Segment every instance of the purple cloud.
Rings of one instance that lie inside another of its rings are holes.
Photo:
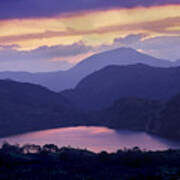
[[[180,0],[3,0],[1,1],[0,2],[0,19],[16,18],[20,18],[41,17],[47,17],[52,16],[63,13],[80,11],[85,10],[103,9],[112,8],[130,8],[138,6],[142,6],[146,7],[153,6],[171,4],[180,4]]]
[[[118,38],[114,39],[114,44],[130,45],[131,45],[140,41],[142,41],[140,40],[147,36],[148,35],[142,34],[131,34],[123,38]]]
[[[112,46],[116,47],[120,46],[124,46],[129,47],[136,49],[141,49],[144,53],[157,57],[164,59],[175,61],[174,60],[180,59],[180,53],[179,49],[180,45],[180,36],[162,36],[153,38],[149,38],[144,40],[142,39],[147,36],[144,34],[131,34],[133,35],[129,35],[123,38],[118,38],[114,40],[114,44]]]
[[[36,60],[40,59],[49,60],[57,57],[61,57],[62,58],[76,56],[82,54],[83,54],[94,51],[94,48],[90,46],[86,46],[83,42],[79,42],[69,45],[61,45],[53,46],[47,47],[49,46],[43,46],[33,50],[29,51],[19,51],[15,49],[16,45],[8,46],[0,46],[0,61],[16,59],[20,60],[24,60],[26,61],[30,59],[31,60]]]
[[[50,71],[63,70],[69,68],[73,65],[73,63],[66,60],[66,58],[70,58],[74,57],[74,60],[76,60],[76,56],[81,55],[83,55],[90,52],[94,52],[95,51],[93,47],[84,45],[82,42],[78,42],[71,45],[60,45],[48,47],[49,46],[43,46],[33,50],[29,51],[20,51],[16,50],[17,46],[16,45],[8,46],[0,46],[0,71],[10,70],[17,71],[28,71],[33,72],[46,71]]]
[[[102,45],[94,47],[85,45],[81,42],[75,43],[71,45],[60,45],[48,47],[49,46],[43,46],[33,50],[29,51],[19,51],[15,49],[17,45],[7,46],[0,46],[0,71],[10,70],[17,71],[28,71],[32,72],[49,71],[53,71],[66,69],[72,67],[72,62],[67,61],[68,58],[72,58],[72,60],[76,60],[76,56],[91,53],[96,53],[121,47],[130,47],[136,49],[141,49],[144,53],[149,54],[153,56],[158,57],[165,59],[173,60],[180,59],[180,53],[179,49],[180,45],[180,36],[164,36],[142,40],[147,35],[143,34],[132,34],[122,38],[115,39],[113,44],[109,45]],[[51,61],[54,59],[58,59],[58,61]]]

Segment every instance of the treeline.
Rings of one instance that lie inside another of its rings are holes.
[[[133,179],[150,179],[154,180],[178,179],[180,178],[180,151],[170,150],[162,152],[141,151],[138,147],[131,149],[118,150],[116,153],[109,153],[105,152],[95,153],[86,150],[76,149],[69,147],[58,148],[56,145],[50,144],[44,145],[43,147],[36,145],[25,145],[21,147],[17,145],[12,145],[5,143],[0,150],[0,179],[7,180],[12,179],[21,180],[19,179],[28,180],[54,179],[71,180],[110,180],[108,179],[115,180],[120,179],[124,180]]]

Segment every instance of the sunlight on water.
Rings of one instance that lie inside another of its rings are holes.
[[[173,142],[154,136],[142,132],[126,131],[117,131],[110,129],[102,127],[71,127],[69,128],[63,128],[40,131],[29,133],[11,137],[5,138],[0,139],[0,143],[6,141],[13,144],[21,144],[19,145],[28,144],[37,144],[41,145],[48,144],[55,144],[60,147],[65,146],[70,146],[76,148],[85,148],[93,151],[98,152],[105,150],[109,152],[115,152],[117,149],[132,148],[136,146],[140,147],[141,149],[152,150],[163,150],[171,148],[175,149],[180,148],[180,144]]]

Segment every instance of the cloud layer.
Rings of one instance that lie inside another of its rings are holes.
[[[0,1],[0,19],[18,18],[47,17],[51,16],[51,17],[59,14],[72,12],[83,11],[98,9],[120,8],[131,8],[139,6],[143,6],[145,7],[162,5],[173,4],[180,4],[180,0],[67,0],[15,0],[4,0]]]
[[[111,44],[115,38],[124,37],[130,34],[136,34],[140,33],[149,34],[149,37],[161,36],[170,35],[180,35],[180,5],[172,6],[165,6],[144,8],[140,7],[129,9],[117,9],[101,10],[93,12],[87,12],[71,14],[71,16],[60,16],[48,18],[36,19],[22,19],[6,20],[0,21],[0,45],[8,45],[17,44],[21,50],[31,50],[43,46],[68,45],[81,41],[88,45],[95,46],[105,44]]]
[[[147,36],[144,34],[139,34],[133,35],[128,35],[128,36],[124,38],[118,38],[114,40],[114,44],[113,42],[114,47],[123,46],[130,47],[145,53],[162,59],[166,59],[171,61],[175,61],[180,59],[180,53],[179,49],[180,45],[180,36],[164,36],[152,38],[144,39]]]
[[[171,60],[180,59],[179,46],[180,48],[180,0],[67,0],[13,0],[2,0],[0,3],[0,71],[5,70],[47,71],[66,69],[83,59],[93,54],[107,50],[124,46],[128,46],[157,57]]]
[[[146,39],[147,35],[145,34],[131,34],[123,38],[118,38],[114,39],[113,43],[108,45],[103,44],[98,46],[89,46],[80,41],[80,42],[69,45],[45,46],[40,47],[36,49],[28,51],[20,51],[16,50],[17,46],[16,45],[8,46],[0,46],[0,71],[4,71],[8,70],[15,71],[43,72],[50,71],[55,71],[68,69],[78,62],[91,55],[104,51],[122,47],[130,47],[138,50],[145,53],[162,59],[175,60],[180,59],[180,53],[179,49],[180,45],[180,36],[168,36],[158,37]]]
[[[0,46],[0,71],[4,71],[8,70],[15,71],[21,71],[38,72],[42,71],[43,72],[50,71],[65,70],[73,66],[74,64],[90,55],[95,53],[95,49],[92,48],[94,47],[84,45],[82,42],[78,42],[71,45],[61,45],[53,46],[47,47],[49,46],[43,46],[33,50],[29,51],[20,51],[16,50],[17,46],[16,45],[8,46]]]

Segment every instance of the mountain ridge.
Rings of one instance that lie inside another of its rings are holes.
[[[78,107],[86,111],[104,108],[111,104],[117,99],[121,97],[134,97],[154,99],[162,99],[166,100],[180,92],[180,86],[178,82],[180,82],[180,67],[162,68],[156,67],[152,67],[147,65],[139,64],[123,66],[113,65],[106,67],[87,76],[79,82],[76,88],[63,91],[64,92],[60,93],[68,99]]]
[[[139,52],[133,49],[129,48],[120,48],[116,49],[107,51],[97,54],[91,56],[85,59],[70,69],[66,71],[61,71],[40,73],[10,72],[0,72],[0,79],[11,79],[22,82],[28,82],[42,85],[54,91],[59,92],[66,89],[73,88],[77,85],[80,80],[90,74],[106,66],[114,64],[117,65],[124,65],[140,63],[145,63],[152,66],[168,67],[172,66],[176,66],[176,63],[173,63],[169,61],[156,58]]]
[[[0,137],[5,136],[22,133],[30,131],[40,130],[48,128],[54,128],[59,127],[64,125],[65,126],[69,124],[74,124],[76,120],[73,120],[73,116],[76,116],[76,108],[73,107],[69,101],[59,94],[49,90],[41,86],[28,83],[22,83],[14,81],[8,80],[0,80]]]
[[[159,101],[161,100],[151,100],[146,98],[132,97],[128,97],[116,98],[116,100],[106,108],[99,110],[88,112],[79,111],[65,98],[61,96],[61,94],[50,91],[46,88],[28,83],[22,83],[4,80],[0,80],[0,97],[1,101],[0,106],[0,137],[19,134],[39,130],[73,126],[104,126],[118,130],[119,129],[142,131],[150,133],[175,140],[180,140],[180,133],[179,128],[180,124],[179,120],[180,116],[180,92],[169,100]]]

